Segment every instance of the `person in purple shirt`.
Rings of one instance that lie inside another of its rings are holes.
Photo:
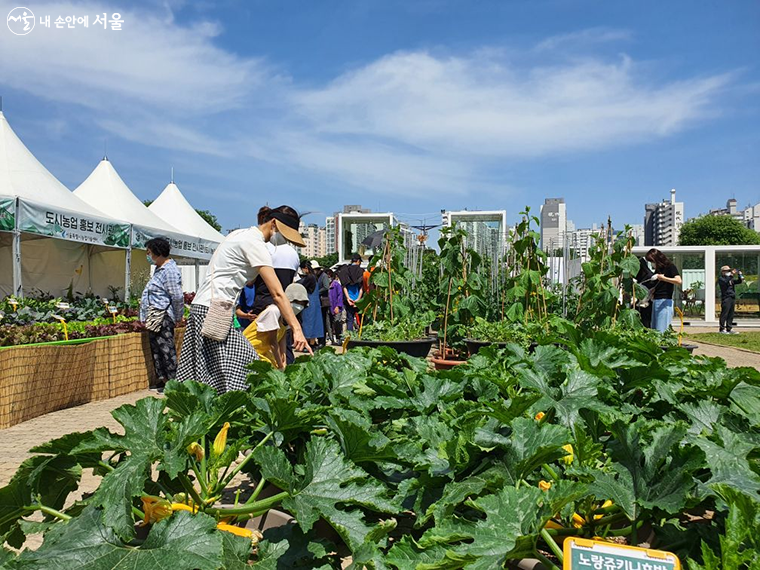
[[[343,298],[343,289],[337,274],[331,270],[327,270],[327,274],[330,279],[330,284],[328,293],[330,304],[330,320],[332,332],[332,340],[333,344],[342,344],[343,325],[345,321],[345,314]]]

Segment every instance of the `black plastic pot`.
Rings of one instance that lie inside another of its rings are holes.
[[[377,347],[386,346],[394,349],[398,352],[404,353],[410,356],[426,358],[432,346],[436,341],[436,339],[430,338],[407,341],[382,341],[360,340],[350,340],[347,345],[348,349],[361,346],[372,347]]]
[[[510,343],[506,342],[495,342],[472,339],[465,339],[464,341],[467,347],[468,353],[471,355],[477,354],[480,349],[487,346],[494,346],[498,348],[502,348],[506,347]]]
[[[681,348],[685,349],[690,353],[688,354],[693,354],[694,350],[699,347],[697,346],[699,345],[687,344],[683,344],[679,347],[675,346],[661,346],[664,352],[670,349]]]

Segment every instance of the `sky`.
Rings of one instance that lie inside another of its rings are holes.
[[[126,183],[140,199],[154,199],[169,181],[172,166],[178,186],[194,206],[214,212],[225,229],[252,225],[259,206],[287,204],[309,214],[304,221],[324,225],[324,218],[348,203],[399,214],[402,221],[440,223],[440,209],[505,209],[512,224],[527,204],[536,214],[545,197],[565,197],[569,217],[580,228],[612,218],[615,226],[643,223],[644,203],[666,200],[674,187],[689,219],[736,197],[740,207],[760,201],[760,4],[754,0],[711,1],[469,0],[252,0],[140,2],[0,0],[0,14],[6,15],[22,1],[37,16],[34,30],[20,37],[0,27],[0,88],[5,116],[21,139],[45,166],[73,191],[106,153]],[[95,26],[95,14],[122,14],[122,31]],[[89,16],[89,27],[55,28],[57,16]],[[50,15],[50,28],[39,22]]]

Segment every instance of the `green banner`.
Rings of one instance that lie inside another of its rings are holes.
[[[145,249],[145,243],[151,239],[158,237],[163,237],[169,240],[171,245],[171,256],[184,257],[207,260],[211,258],[218,244],[214,242],[168,232],[162,232],[148,228],[133,225],[132,247],[138,249]]]
[[[15,198],[5,197],[0,197],[0,231],[15,231]]]
[[[102,245],[119,248],[127,248],[129,245],[130,225],[118,223],[102,218],[58,208],[33,204],[21,200],[19,210],[19,226],[21,231],[62,239],[84,243]]]

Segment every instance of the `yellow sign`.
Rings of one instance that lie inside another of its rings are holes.
[[[599,540],[592,540],[574,537],[569,537],[564,542],[564,559],[563,570],[680,570],[680,560],[673,554],[668,552],[650,549],[626,546]]]

